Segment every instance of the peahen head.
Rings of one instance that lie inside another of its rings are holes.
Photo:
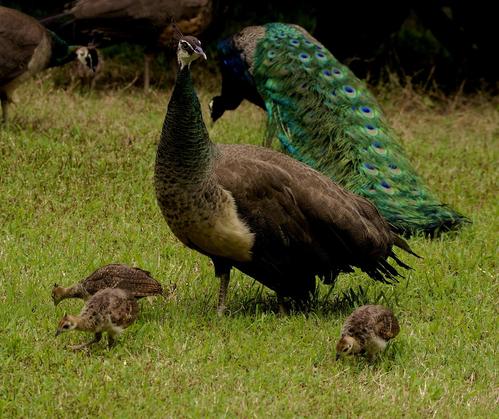
[[[192,36],[184,36],[177,26],[173,23],[174,38],[178,41],[177,52],[177,58],[180,65],[181,69],[186,66],[190,66],[191,63],[200,57],[204,57],[205,61],[207,59],[206,55],[203,50],[201,46],[201,42],[196,37]]]
[[[83,46],[77,48],[75,52],[77,60],[87,67],[93,72],[95,72],[97,68],[99,59],[98,57],[97,50],[93,47],[87,47]]]

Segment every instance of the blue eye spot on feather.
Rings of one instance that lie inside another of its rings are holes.
[[[377,167],[368,162],[364,162],[362,166],[363,171],[371,175],[377,175],[378,173]]]
[[[324,50],[324,47],[322,45],[318,45],[317,43],[316,48],[319,50]]]
[[[304,63],[308,63],[310,61],[310,57],[309,54],[308,54],[304,52],[300,53],[299,56],[300,60]]]
[[[286,33],[284,32],[279,32],[278,37],[283,39],[287,37]]]
[[[327,60],[327,58],[325,54],[321,52],[317,52],[315,55],[318,60],[322,62],[326,62]]]
[[[290,44],[293,46],[299,46],[300,44],[300,42],[296,39],[292,39],[291,41],[290,39]]]
[[[269,59],[273,59],[274,58],[276,54],[275,51],[271,50],[269,52],[268,50],[267,56]]]
[[[393,175],[397,175],[401,174],[401,170],[396,164],[392,163],[391,162],[388,166],[390,170]]]
[[[337,78],[341,77],[342,73],[339,69],[335,68],[333,70],[333,74],[337,77],[339,77]]]
[[[312,42],[306,39],[305,38],[304,43],[308,46],[312,46],[313,44]]]
[[[372,147],[375,152],[381,155],[386,155],[387,153],[387,151],[379,141],[376,141],[372,143]]]
[[[366,124],[364,128],[369,135],[373,136],[378,134],[378,129],[374,126],[370,124]]]
[[[348,97],[352,97],[351,98],[356,96],[356,90],[351,86],[347,85],[343,87],[343,91]]]
[[[382,180],[380,183],[378,188],[383,192],[392,195],[395,193],[395,189],[385,180]]]
[[[322,70],[322,75],[327,78],[330,78],[332,75],[332,73],[328,70]]]
[[[362,117],[371,119],[375,118],[375,117],[377,114],[374,110],[369,107],[364,105],[359,107],[359,112]]]

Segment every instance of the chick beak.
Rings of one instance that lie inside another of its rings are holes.
[[[61,334],[61,330],[59,329],[58,328],[55,334],[55,338],[56,337]]]
[[[337,353],[335,359],[337,362],[340,358],[340,354],[338,353]]]

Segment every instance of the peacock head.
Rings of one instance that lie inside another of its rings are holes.
[[[88,47],[82,46],[77,48],[75,52],[77,60],[82,63],[85,67],[89,68],[92,72],[96,73],[95,72],[99,63],[98,53],[95,47]]]
[[[62,333],[67,331],[74,330],[77,326],[78,322],[76,317],[71,315],[65,314],[63,318],[60,320],[55,336],[57,336]]]
[[[360,345],[354,337],[346,335],[341,337],[336,346],[336,361],[342,356],[353,355],[360,351]]]
[[[201,46],[201,42],[196,37],[192,36],[184,36],[177,26],[173,23],[174,38],[178,41],[177,52],[177,58],[181,68],[188,66],[194,61],[200,57],[202,57],[206,60],[207,58]]]

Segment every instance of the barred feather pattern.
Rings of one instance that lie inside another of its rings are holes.
[[[409,161],[395,134],[387,122],[376,100],[363,83],[346,66],[341,64],[327,49],[299,26],[277,23],[266,24],[265,36],[259,40],[256,46],[252,71],[257,88],[265,103],[269,120],[269,135],[277,137],[285,150],[292,156],[318,170],[352,191],[371,200],[398,232],[408,235],[418,233],[433,235],[437,233],[455,228],[469,220],[465,217],[439,201],[428,189]]]

